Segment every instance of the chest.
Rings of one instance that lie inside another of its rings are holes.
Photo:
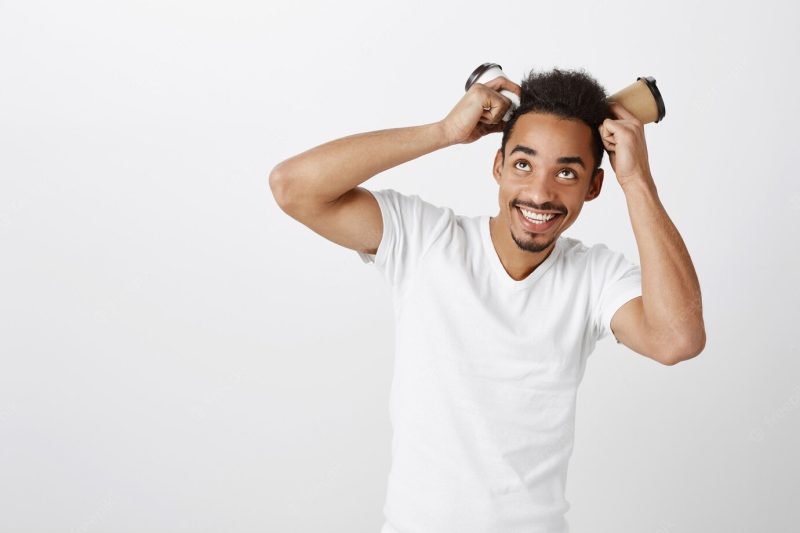
[[[545,382],[561,382],[579,379],[585,359],[592,347],[589,325],[588,280],[563,265],[555,264],[531,285],[521,288],[508,288],[497,282],[496,274],[480,256],[457,249],[428,254],[399,305],[398,332],[406,341],[410,350],[431,361],[439,363],[465,377],[531,386]]]

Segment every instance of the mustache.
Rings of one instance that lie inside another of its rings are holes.
[[[547,204],[538,205],[530,203],[524,202],[515,202],[511,205],[514,207],[518,206],[532,210],[544,211],[555,212],[561,214],[566,214],[566,209],[561,206],[556,206],[552,204]]]

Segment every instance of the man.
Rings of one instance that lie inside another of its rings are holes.
[[[603,88],[586,73],[557,70],[529,75],[520,86],[504,78],[474,84],[442,121],[420,126],[368,132],[331,141],[280,163],[270,175],[270,186],[282,210],[322,236],[358,252],[364,262],[375,264],[393,289],[397,343],[390,409],[393,428],[392,461],[381,533],[566,533],[565,479],[573,444],[576,392],[595,342],[612,332],[618,342],[660,363],[671,365],[698,355],[706,344],[699,284],[686,247],[660,202],[649,166],[642,123],[618,104],[609,106]],[[504,136],[492,171],[499,187],[499,214],[469,218],[395,190],[370,191],[358,186],[371,176],[437,149],[502,131]],[[576,220],[584,203],[598,197],[603,181],[602,156],[605,148],[625,197],[640,255],[641,268],[600,243],[591,247],[561,234]],[[506,125],[501,120],[511,103],[499,90],[513,90],[522,101]]]

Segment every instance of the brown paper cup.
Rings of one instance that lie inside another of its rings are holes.
[[[656,79],[649,77],[638,77],[637,81],[606,98],[608,102],[618,102],[644,124],[658,122],[664,118],[665,114],[665,108],[662,96],[656,85]]]

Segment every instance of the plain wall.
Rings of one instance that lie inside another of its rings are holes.
[[[354,133],[429,123],[442,119],[463,95],[466,77],[483,61],[499,62],[516,83],[531,69],[585,68],[611,93],[645,75],[655,76],[666,101],[666,118],[645,127],[650,163],[660,198],[690,251],[702,286],[708,342],[701,356],[672,367],[663,366],[605,338],[591,356],[579,394],[575,448],[566,485],[573,533],[650,532],[656,533],[794,531],[800,518],[797,483],[800,478],[800,358],[798,338],[800,179],[798,175],[797,6],[791,3],[609,2],[396,3],[382,2],[163,2],[0,2],[0,532],[269,531],[379,532],[390,457],[388,406],[394,332],[390,292],[375,268],[290,218],[277,207],[266,180],[275,164],[315,145]],[[490,172],[500,133],[470,144],[446,148],[365,181],[367,189],[393,188],[468,215],[498,213],[497,187]],[[590,244],[601,242],[639,261],[624,197],[605,155],[603,192],[564,234]]]

